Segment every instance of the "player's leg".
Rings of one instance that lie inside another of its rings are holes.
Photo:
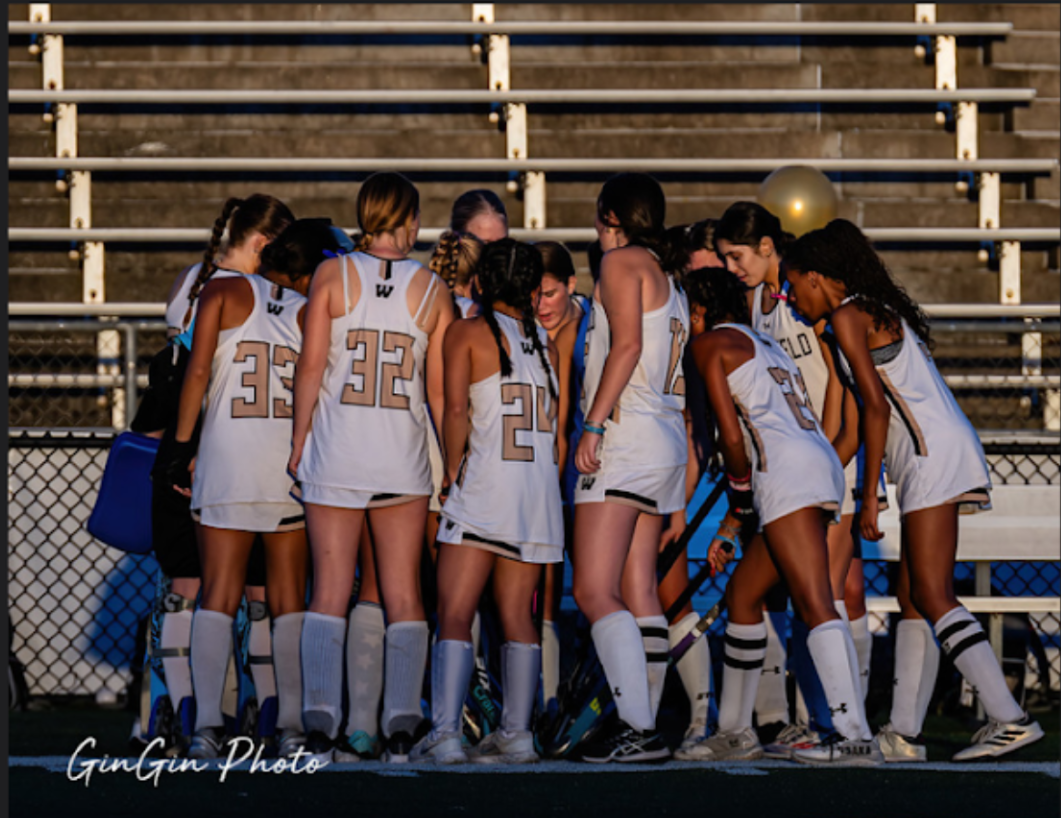
[[[539,682],[542,659],[539,637],[532,613],[532,601],[539,584],[543,567],[540,563],[527,563],[499,557],[494,564],[493,591],[505,639],[501,650],[503,705],[500,729],[486,736],[474,749],[470,755],[472,761],[478,763],[526,763],[538,761],[531,729],[531,719]]]
[[[433,649],[432,672],[432,730],[409,751],[409,760],[415,762],[433,760],[440,764],[462,763],[468,760],[461,744],[461,723],[463,706],[474,664],[474,648],[471,641],[471,626],[479,600],[488,581],[496,558],[492,553],[472,546],[440,544],[438,552],[438,637]]]
[[[346,677],[348,709],[345,744],[337,753],[336,760],[349,761],[375,758],[379,753],[379,715],[384,685],[384,646],[386,623],[378,586],[378,580],[370,531],[366,522],[362,529],[362,539],[358,557],[359,573],[357,601],[348,614],[346,649]]]
[[[619,717],[618,727],[582,754],[584,759],[597,762],[665,757],[667,748],[655,746],[658,742],[649,694],[646,658],[641,632],[634,615],[624,603],[623,580],[640,511],[636,508],[618,503],[578,503],[575,514],[573,590],[576,602],[591,624],[592,639],[614,696]],[[658,546],[658,530],[647,554],[648,569],[652,576],[651,591],[655,597],[654,575]],[[650,580],[642,581],[642,595]],[[659,603],[656,597],[653,604],[659,611]]]
[[[954,756],[954,760],[962,761],[1001,755],[1038,740],[1043,736],[1042,728],[1025,713],[1013,697],[985,633],[975,618],[958,601],[953,590],[953,571],[958,535],[958,508],[955,503],[907,513],[903,518],[911,585],[911,598],[921,614],[934,624],[935,633],[947,656],[976,690],[989,719],[988,724],[974,736],[972,745]]]
[[[668,662],[668,625],[661,606],[655,569],[663,526],[663,516],[641,513],[637,521],[621,583],[623,597],[640,630],[646,658],[647,677],[652,719],[655,725],[663,690]]]
[[[870,631],[865,599],[865,587],[864,564],[857,547],[845,580],[844,603],[859,662],[859,670],[863,700],[868,696],[870,677],[873,637]],[[853,535],[857,536],[853,529]]]
[[[369,510],[369,523],[372,532],[379,588],[386,613],[384,696],[381,728],[387,742],[386,759],[399,762],[406,760],[419,730],[426,724],[420,704],[427,659],[429,636],[420,590],[420,565],[428,503],[426,496],[407,503]]]
[[[559,684],[561,648],[558,623],[563,586],[564,562],[544,564],[544,590],[542,604],[543,611],[541,641],[541,665],[542,701],[546,711],[556,701]]]
[[[308,546],[305,529],[294,531],[262,535],[265,543],[267,600],[272,619],[272,663],[277,693],[276,728],[279,732],[278,743],[278,754],[283,757],[294,754],[305,742],[302,723],[302,686],[300,660],[300,643],[305,614],[308,573]],[[264,708],[263,702],[259,699],[259,705]]]
[[[308,536],[313,567],[313,580],[310,604],[304,618],[301,642],[301,658],[303,689],[303,724],[307,734],[306,750],[316,759],[330,762],[341,719],[343,656],[347,610],[355,579],[360,533],[365,516],[364,509],[342,508],[305,503]]]
[[[222,706],[227,669],[233,649],[233,621],[242,597],[247,563],[256,536],[251,532],[200,526],[200,557],[203,573],[201,602],[193,617],[191,640],[191,663],[196,702],[195,732],[188,753],[189,758],[202,759],[215,758],[220,754],[224,733]]]

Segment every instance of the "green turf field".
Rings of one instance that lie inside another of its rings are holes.
[[[592,765],[554,762],[502,769],[471,767],[437,770],[429,766],[395,767],[376,762],[334,766],[311,774],[230,771],[223,782],[218,766],[199,772],[162,772],[152,779],[150,761],[136,771],[94,772],[89,782],[68,780],[69,757],[89,735],[97,740],[95,751],[82,757],[125,757],[133,715],[125,710],[37,703],[42,709],[10,713],[10,814],[19,818],[111,816],[206,818],[263,809],[267,815],[363,814],[375,817],[496,814],[503,818],[530,816],[720,815],[843,816],[994,818],[1046,818],[1059,815],[1059,725],[1056,711],[1035,714],[1048,733],[1046,740],[1007,757],[1005,763],[952,765],[946,759],[968,741],[972,727],[953,718],[932,715],[926,727],[931,763],[926,767],[895,765],[877,769],[813,769],[785,762],[716,765],[670,762],[660,765]]]

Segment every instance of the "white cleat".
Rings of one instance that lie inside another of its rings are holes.
[[[991,720],[974,735],[971,746],[955,754],[952,760],[958,762],[986,759],[1000,756],[1037,741],[1043,738],[1044,732],[1038,723],[1025,714],[1018,722],[1004,723]]]
[[[419,763],[432,761],[436,764],[444,766],[467,763],[469,759],[463,747],[460,733],[450,733],[438,735],[432,730],[414,745],[408,753],[408,763]]]
[[[838,733],[834,733],[816,744],[793,748],[792,759],[804,764],[838,766],[878,766],[885,762],[877,739],[847,739]]]
[[[682,760],[715,762],[724,761],[748,761],[762,759],[763,749],[753,728],[749,728],[735,732],[719,732],[705,738],[675,757]]]
[[[535,750],[533,735],[528,731],[513,731],[499,730],[484,737],[468,754],[471,761],[478,764],[521,764],[538,762],[540,758]]]
[[[920,742],[915,738],[905,736],[895,731],[891,724],[887,724],[878,732],[877,739],[885,762],[892,763],[898,762],[915,763],[927,761],[927,750],[924,744]]]
[[[793,750],[798,746],[812,745],[818,743],[821,739],[818,733],[803,725],[792,723],[783,728],[778,734],[775,739],[763,746],[763,756],[767,758],[788,760],[792,758]]]

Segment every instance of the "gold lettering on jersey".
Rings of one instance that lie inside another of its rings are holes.
[[[556,429],[555,423],[558,412],[557,401],[551,401],[546,404],[547,392],[544,386],[537,386],[537,431],[553,435],[553,445],[554,463],[558,464],[559,458],[558,437],[555,433]]]
[[[679,372],[682,356],[686,343],[687,332],[681,320],[675,316],[670,319],[671,342],[670,355],[667,370],[666,382],[664,387],[663,394],[672,394],[676,396],[685,396],[685,382],[684,375]]]
[[[279,375],[282,384],[287,393],[286,397],[274,397],[272,403],[274,418],[293,418],[293,409],[291,399],[293,388],[293,380],[294,368],[298,360],[298,353],[289,347],[277,346],[273,349],[272,364],[276,369],[281,371]],[[281,372],[290,366],[291,377],[286,377]]]
[[[797,373],[792,373],[780,367],[768,367],[768,371],[778,385],[800,428],[811,431],[817,428],[817,421],[813,412],[807,404],[808,402],[802,376]],[[793,389],[793,380],[796,384]]]
[[[252,368],[244,371],[241,377],[241,385],[251,391],[251,400],[240,397],[233,398],[231,412],[232,418],[267,418],[269,414],[268,394],[269,378],[269,344],[261,341],[241,341],[237,346],[233,361],[238,364],[247,362],[249,358],[254,360]]]
[[[354,359],[351,365],[351,374],[356,378],[360,378],[359,386],[352,383],[345,384],[342,390],[340,403],[350,405],[371,406],[375,404],[379,339],[379,332],[375,330],[358,329],[347,332],[347,349],[354,352],[361,348],[363,357]]]
[[[502,459],[506,461],[534,462],[534,447],[517,443],[517,435],[519,431],[533,432],[534,428],[533,410],[534,398],[534,388],[531,384],[515,383],[503,383],[501,387],[501,401],[504,406],[513,406],[519,400],[521,409],[518,414],[504,414],[502,420],[503,441],[502,446]]]
[[[382,342],[382,351],[389,353],[399,352],[401,359],[399,363],[385,362],[381,364],[381,385],[380,406],[383,408],[409,410],[410,400],[408,395],[399,393],[397,381],[413,381],[415,363],[413,349],[416,339],[404,333],[384,331]]]

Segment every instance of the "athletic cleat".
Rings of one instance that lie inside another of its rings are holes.
[[[534,739],[531,731],[514,731],[498,730],[486,736],[468,755],[472,763],[485,764],[521,764],[538,762],[540,758],[534,747]]]
[[[818,743],[821,739],[818,733],[803,725],[794,723],[786,725],[773,740],[763,745],[763,757],[773,759],[782,759],[787,760],[792,758],[793,750],[800,746],[811,746]]]
[[[336,742],[335,757],[336,762],[351,763],[376,759],[379,755],[380,749],[380,743],[377,737],[368,735],[365,731],[359,730],[350,735]]]
[[[292,758],[305,746],[307,739],[306,735],[300,730],[296,728],[282,728],[279,733],[277,744],[277,756],[280,758]]]
[[[225,736],[223,728],[207,727],[195,731],[192,737],[188,751],[187,757],[191,759],[208,760],[218,758],[221,754],[222,749],[225,742]]]
[[[798,746],[793,749],[792,759],[801,763],[815,765],[850,766],[876,766],[885,762],[877,739],[848,739],[838,733],[833,733],[815,744]]]
[[[1026,713],[1018,722],[1004,723],[991,720],[974,734],[971,746],[955,754],[952,760],[958,762],[997,757],[1042,739],[1044,735],[1043,728]]]
[[[618,719],[616,723],[611,729],[605,731],[582,749],[581,760],[592,763],[607,763],[613,761],[621,763],[635,763],[662,760],[668,758],[671,754],[658,733],[637,730]]]
[[[718,762],[719,761],[748,761],[762,759],[763,749],[753,728],[749,727],[737,732],[718,732],[705,738],[681,756],[682,760]]]
[[[918,738],[905,736],[894,730],[893,726],[889,723],[880,729],[877,739],[885,761],[889,763],[902,762],[927,762],[927,750],[923,741]]]
[[[674,753],[675,760],[692,760],[696,757],[685,755],[690,752],[708,737],[707,730],[707,725],[701,722],[692,722],[687,730],[680,746]]]
[[[335,744],[334,740],[321,731],[311,731],[306,738],[303,748],[308,757],[322,765],[330,764],[334,759],[334,750]]]
[[[386,747],[381,760],[388,763],[407,763],[409,759],[409,754],[415,744],[422,738],[426,736],[431,727],[430,720],[423,719],[412,734],[404,730],[398,731],[386,738]]]
[[[450,765],[467,763],[469,758],[463,747],[460,733],[450,733],[438,735],[432,730],[407,752],[407,762],[412,763],[419,763],[431,761],[438,765]]]

